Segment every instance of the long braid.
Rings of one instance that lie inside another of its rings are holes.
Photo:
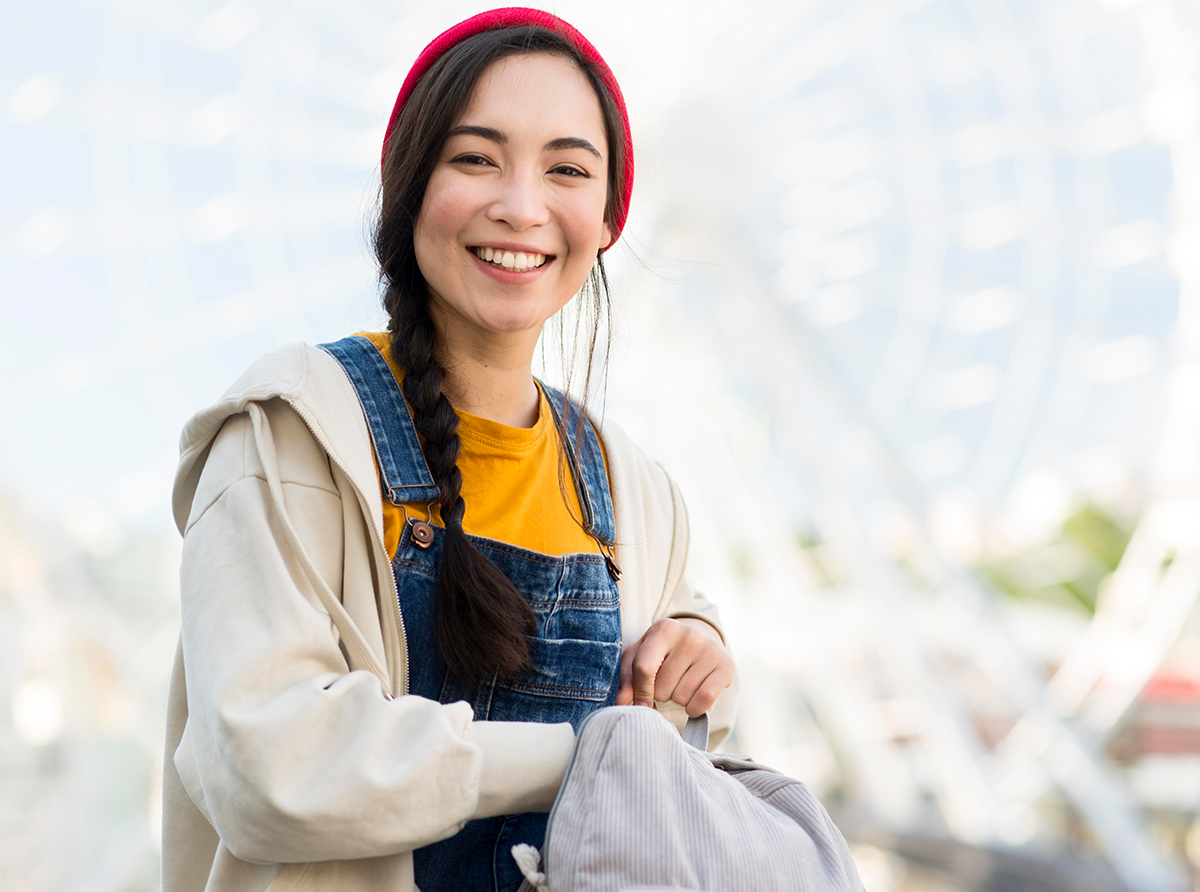
[[[436,608],[436,632],[439,649],[450,673],[462,682],[481,683],[492,673],[508,681],[530,666],[527,636],[536,633],[535,619],[528,602],[503,572],[469,541],[462,526],[466,505],[461,493],[462,476],[457,464],[460,448],[457,414],[442,391],[445,373],[435,356],[436,330],[424,300],[396,300],[400,312],[392,314],[391,353],[405,372],[402,389],[412,409],[415,427],[423,438],[423,452],[439,491],[438,503],[445,530],[439,574]]]

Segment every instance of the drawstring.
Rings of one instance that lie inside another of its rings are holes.
[[[538,849],[528,844],[523,843],[512,846],[510,851],[520,870],[525,878],[518,892],[549,892],[545,873],[540,870],[541,860]]]
[[[392,700],[391,683],[385,669],[365,644],[361,631],[322,577],[305,550],[285,508],[281,482],[278,475],[276,454],[270,429],[263,410],[258,404],[251,402],[246,405],[251,419],[259,460],[263,464],[268,486],[286,538],[310,581],[321,604],[329,614],[338,631],[352,664],[368,669],[380,679],[385,697]]]

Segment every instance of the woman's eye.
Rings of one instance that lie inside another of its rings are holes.
[[[590,176],[588,173],[578,168],[567,165],[562,165],[552,169],[553,173],[563,174],[569,176],[586,178]]]
[[[490,163],[487,159],[482,156],[473,154],[469,154],[456,157],[452,162],[475,166],[484,166]]]

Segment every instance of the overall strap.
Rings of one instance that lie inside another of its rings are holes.
[[[555,424],[564,442],[568,444],[567,455],[583,513],[585,531],[599,539],[605,546],[612,547],[615,542],[615,519],[608,479],[600,443],[591,421],[585,417],[580,408],[563,393],[538,381],[551,408]],[[582,443],[577,442],[582,432]]]
[[[317,345],[340,363],[355,389],[366,419],[375,452],[385,496],[394,505],[430,501],[438,497],[439,491],[425,460],[413,422],[399,385],[384,357],[369,339],[359,336],[350,336],[335,342]]]

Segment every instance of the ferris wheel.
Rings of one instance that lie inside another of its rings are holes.
[[[804,739],[806,720],[819,726],[852,809],[876,826],[1002,850],[1038,849],[1051,800],[1077,813],[1124,885],[1137,890],[1183,889],[1183,871],[1154,841],[1104,747],[1191,617],[1200,587],[1195,336],[1188,328],[1200,279],[1178,232],[1193,240],[1198,126],[1190,99],[1200,81],[1184,35],[1196,24],[1167,4],[1143,3],[1103,16],[1094,4],[1064,2],[1033,10],[1005,2],[812,4],[771,41],[734,89],[740,105],[698,126],[713,143],[711,178],[733,167],[760,172],[743,178],[754,199],[705,218],[680,194],[657,221],[662,234],[683,231],[707,252],[674,299],[705,319],[684,342],[681,311],[664,323],[681,361],[697,344],[726,363],[696,391],[677,381],[683,404],[722,415],[746,434],[695,459],[704,469],[687,494],[717,490],[707,542],[714,551],[732,543],[747,557],[738,619],[768,685],[752,684],[740,738],[790,758],[780,741]],[[1084,488],[1102,451],[1137,456],[1148,478],[1148,506],[1089,623],[1050,677],[1012,634],[1001,599],[970,567],[1017,489]],[[797,548],[795,530],[808,524],[820,546]],[[797,747],[792,770],[811,769],[812,747]]]

